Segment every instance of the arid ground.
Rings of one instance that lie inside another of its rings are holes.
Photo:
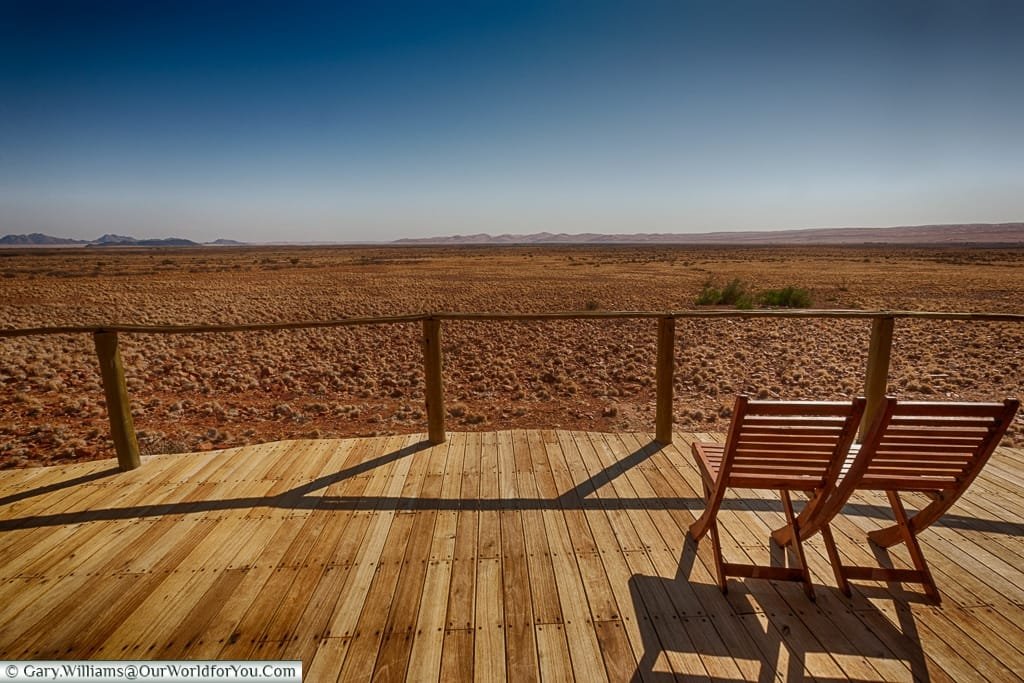
[[[0,250],[0,327],[123,324],[253,323],[440,311],[690,310],[705,281],[741,279],[756,291],[793,285],[810,290],[815,308],[1024,312],[1024,249],[887,247],[542,247],[312,247],[276,248]],[[380,327],[197,335],[122,335],[122,350],[140,445],[144,453],[180,452],[299,437],[425,432],[420,326],[403,324]],[[464,431],[520,427],[571,427],[598,431],[654,430],[655,321],[446,322],[442,333],[448,429]],[[862,392],[870,324],[862,320],[696,320],[677,321],[675,409],[677,429],[700,432],[725,430],[735,392],[791,399],[843,398]],[[97,363],[89,335],[0,339],[0,462],[4,466],[32,466],[112,456]],[[1024,323],[901,321],[896,326],[889,392],[906,398],[995,399],[1021,394],[1024,383]],[[1024,444],[1024,418],[1019,416],[1006,442]]]

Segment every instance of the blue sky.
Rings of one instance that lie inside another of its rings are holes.
[[[34,231],[88,239],[106,232],[208,239],[354,241],[479,232],[672,232],[1024,220],[1024,2],[875,2],[868,0],[797,2],[324,3],[50,2],[0,2],[0,234]]]

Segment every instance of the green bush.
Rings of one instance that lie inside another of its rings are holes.
[[[788,286],[781,289],[769,290],[761,293],[758,299],[761,305],[774,307],[795,308],[809,308],[812,304],[812,300],[809,292],[805,289],[792,286]]]
[[[721,298],[721,291],[718,289],[709,281],[704,284],[702,289],[695,301],[696,305],[714,305],[718,304]]]
[[[723,287],[719,288],[712,279],[705,282],[695,301],[696,305],[732,305],[739,309],[752,309],[755,302],[762,306],[792,308],[808,308],[813,304],[809,293],[806,289],[790,286],[780,289],[763,291],[755,296],[748,288],[746,284],[735,278]]]
[[[747,289],[746,285],[737,278],[733,280],[720,289],[710,280],[705,283],[702,290],[698,295],[695,302],[698,305],[734,305],[738,308],[748,309],[753,307],[753,299]]]

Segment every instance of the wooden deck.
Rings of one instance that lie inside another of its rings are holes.
[[[851,601],[837,591],[819,538],[807,545],[819,599],[809,603],[798,584],[732,580],[728,596],[720,594],[710,573],[711,547],[685,541],[685,529],[703,507],[685,433],[672,446],[660,449],[644,434],[600,434],[560,431],[450,434],[448,443],[431,448],[418,436],[283,442],[210,453],[149,457],[138,470],[119,474],[114,460],[56,468],[0,472],[0,659],[302,659],[306,680],[564,680],[597,681],[698,679],[1021,680],[1024,660],[1024,452],[1002,448],[954,510],[920,537],[944,597],[942,608],[925,603],[917,587],[860,582]],[[785,561],[782,551],[768,549],[768,532],[783,520],[778,499],[739,490],[720,513],[726,556],[745,561]],[[872,550],[863,534],[886,523],[888,507],[883,497],[859,496],[835,529],[843,552],[852,563],[876,557],[903,566],[904,554]]]

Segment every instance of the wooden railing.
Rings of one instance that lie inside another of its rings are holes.
[[[656,412],[656,440],[665,444],[672,442],[675,327],[675,320],[685,318],[816,318],[872,320],[872,325],[864,388],[867,404],[863,424],[867,425],[885,396],[894,328],[896,319],[921,319],[947,321],[1024,322],[1024,314],[838,310],[717,310],[655,311],[583,311],[536,313],[447,312],[300,322],[235,325],[185,325],[163,326],[125,325],[0,329],[0,338],[63,334],[93,334],[100,367],[112,437],[121,470],[131,470],[141,464],[118,343],[118,334],[192,334],[271,331],[412,323],[421,322],[428,438],[434,444],[445,442],[445,415],[441,347],[442,321],[535,321],[613,319],[657,319]]]

